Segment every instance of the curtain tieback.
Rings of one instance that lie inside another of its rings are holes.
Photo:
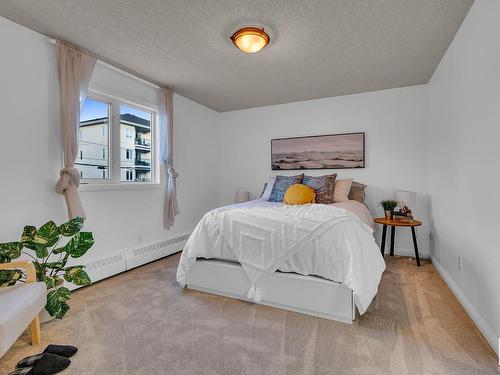
[[[172,179],[176,179],[178,176],[178,174],[173,167],[169,166],[168,168],[167,166],[167,173]]]
[[[79,171],[75,168],[63,168],[60,172],[60,177],[55,187],[56,192],[60,194],[64,194],[67,189],[71,186],[77,189],[80,183],[80,178]]]

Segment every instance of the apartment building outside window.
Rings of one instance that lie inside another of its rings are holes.
[[[80,172],[83,184],[124,183],[141,183],[156,182],[155,169],[155,154],[154,139],[156,132],[157,112],[153,109],[144,108],[119,101],[115,99],[97,95],[90,95],[84,103],[81,113],[79,133],[79,157],[75,162],[75,166]]]

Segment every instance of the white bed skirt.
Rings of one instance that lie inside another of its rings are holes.
[[[259,280],[259,286],[262,296],[260,304],[351,324],[355,318],[355,308],[352,290],[341,284],[314,276],[306,276],[290,273],[275,272],[271,274],[264,274]],[[251,284],[242,267],[237,263],[215,260],[206,260],[198,259],[191,268],[187,276],[187,288],[255,303],[247,298],[247,293]]]

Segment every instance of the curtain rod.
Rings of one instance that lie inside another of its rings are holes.
[[[59,39],[49,38],[50,43],[55,45],[57,41],[58,42],[70,47],[77,49],[91,56],[97,58],[98,62],[114,70],[124,73],[132,78],[139,80],[156,88],[166,87],[166,86],[150,78],[125,67],[122,65],[111,61],[93,52],[80,47],[68,42]]]

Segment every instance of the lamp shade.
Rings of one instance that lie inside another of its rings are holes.
[[[400,190],[396,190],[395,193],[395,200],[399,202],[401,206],[402,205],[405,205],[411,209],[415,209],[416,205],[416,192]]]
[[[237,203],[241,203],[246,202],[250,200],[250,195],[248,191],[239,191],[235,193],[235,202]]]

